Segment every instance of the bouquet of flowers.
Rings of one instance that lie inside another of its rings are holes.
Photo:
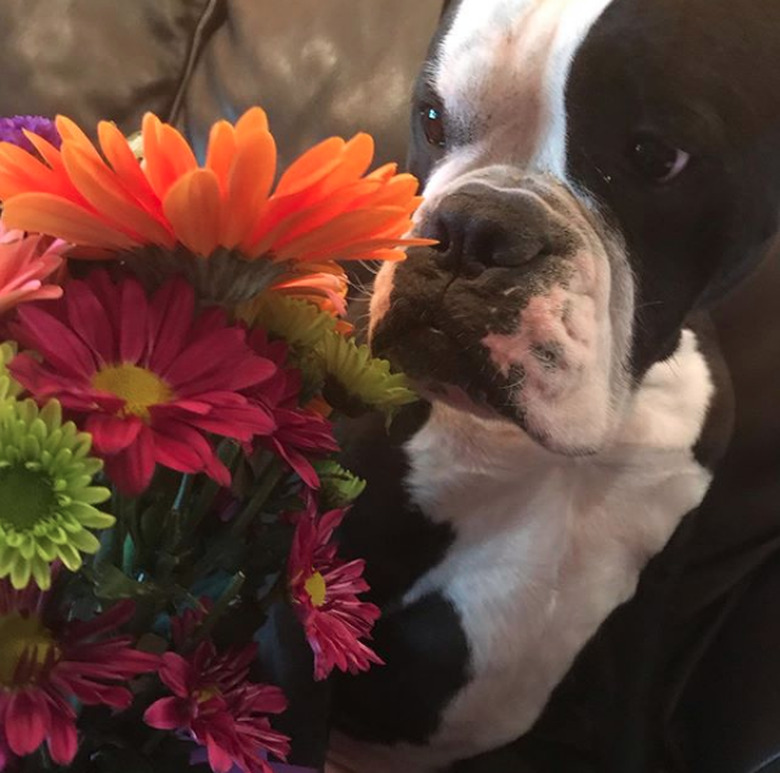
[[[277,178],[275,143],[263,111],[253,107],[233,125],[223,121],[213,126],[203,164],[179,132],[149,113],[138,136],[129,140],[109,121],[97,126],[97,145],[69,119],[13,118],[0,121],[0,422],[0,770],[87,770],[104,756],[106,770],[171,771],[202,765],[216,772],[271,773],[288,755],[291,740],[276,727],[288,705],[282,689],[259,676],[269,644],[257,645],[271,608],[287,605],[312,651],[306,666],[314,680],[324,680],[333,669],[355,673],[381,663],[369,644],[378,609],[364,600],[363,561],[340,559],[335,531],[365,484],[339,465],[331,421],[340,413],[392,411],[415,398],[401,377],[355,342],[345,314],[346,275],[338,260],[401,260],[403,247],[423,241],[407,238],[418,182],[389,164],[368,173],[374,150],[370,136],[329,139],[306,152]]]

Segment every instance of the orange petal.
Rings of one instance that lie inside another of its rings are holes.
[[[173,247],[174,240],[169,232],[156,220],[144,210],[126,190],[116,174],[101,160],[97,160],[90,154],[85,152],[79,147],[66,143],[63,148],[62,155],[63,161],[72,181],[81,194],[112,227],[126,234],[136,241]]]
[[[91,154],[99,159],[99,154],[89,138],[78,126],[73,120],[59,114],[55,119],[55,125],[62,139],[63,144],[69,142],[79,146],[86,152]]]
[[[360,260],[373,261],[398,262],[405,260],[407,256],[405,252],[401,249],[382,249],[373,251]]]
[[[205,167],[213,170],[216,175],[223,195],[227,191],[229,174],[236,154],[236,132],[231,124],[223,120],[214,124],[210,130]]]
[[[39,135],[29,131],[23,128],[24,135],[44,160],[51,168],[56,169],[62,167],[60,152],[55,146]]]
[[[398,164],[393,162],[391,162],[378,168],[368,175],[368,179],[377,179],[385,182],[390,180],[397,172]]]
[[[354,210],[341,214],[322,227],[291,242],[279,250],[272,248],[279,259],[289,259],[306,260],[308,254],[348,247],[356,242],[370,238],[374,234],[387,228],[398,219],[398,210],[389,207],[369,210]]]
[[[275,243],[291,228],[295,228],[307,218],[308,211],[294,213],[267,231],[262,232],[259,238],[253,240],[249,243],[242,243],[240,247],[242,252],[252,259],[259,257],[270,252]],[[270,208],[272,208],[275,202],[270,201]]]
[[[158,197],[163,200],[173,184],[184,175],[198,168],[197,161],[190,147],[182,135],[170,125],[162,123],[154,114],[148,113],[144,116],[142,127],[145,171],[147,178]]]
[[[298,192],[308,187],[328,174],[339,163],[339,156],[346,144],[342,138],[332,137],[316,145],[304,153],[289,166],[280,179],[274,193],[274,197],[287,196]]]
[[[276,243],[276,247],[282,247],[293,239],[320,227],[338,215],[347,210],[361,208],[359,202],[367,200],[371,194],[375,193],[380,182],[361,180],[338,191],[300,212],[306,212],[307,216],[294,228],[290,228]]]
[[[344,186],[351,185],[358,181],[370,165],[374,150],[373,138],[366,134],[358,134],[343,146],[335,160],[322,166],[320,170],[299,182],[296,193],[301,199],[296,203],[298,208],[307,206],[330,196]],[[375,185],[381,181],[371,180],[370,184]],[[275,195],[279,195],[278,189]]]
[[[359,133],[352,138],[345,146],[341,154],[338,165],[323,179],[318,187],[318,195],[324,196],[344,185],[358,179],[366,173],[374,155],[374,140],[369,134]]]
[[[366,256],[380,250],[394,250],[416,246],[431,246],[437,244],[436,240],[418,238],[400,239],[384,239],[376,238],[363,241],[339,251],[336,257],[339,260],[365,260]],[[311,260],[321,259],[316,253],[311,253]],[[327,250],[322,257],[330,254],[331,250]]]
[[[49,193],[24,193],[13,197],[4,203],[3,220],[9,227],[29,231],[48,234],[74,244],[118,250],[129,249],[139,244],[125,235],[107,225],[96,215],[84,208],[68,200]]]
[[[256,106],[247,110],[239,119],[235,125],[236,132],[239,137],[245,133],[252,134],[258,131],[269,131],[269,126],[267,116],[265,112],[262,108]]]
[[[225,219],[222,226],[220,243],[227,247],[234,247],[249,237],[258,223],[266,206],[276,170],[276,144],[271,134],[263,129],[253,133],[245,131],[238,138],[237,149],[228,179],[227,205],[224,213]]]
[[[0,146],[0,200],[6,200],[14,195],[26,192],[49,192],[69,198],[74,196],[80,200],[80,197],[69,180],[63,166],[60,162],[57,169],[53,169],[39,160],[32,154],[12,144],[3,142]]]
[[[367,206],[375,206],[394,205],[403,207],[407,212],[411,206],[413,212],[419,202],[415,194],[419,184],[416,178],[410,175],[400,175],[388,181],[369,195],[361,203]]]
[[[222,205],[217,177],[211,169],[196,169],[180,178],[170,189],[164,201],[164,211],[177,237],[184,245],[197,254],[208,257],[219,244],[220,211]]]
[[[114,123],[102,120],[98,125],[98,135],[101,149],[108,162],[122,182],[127,191],[156,219],[163,224],[162,203],[153,190],[142,169],[139,161],[134,154],[126,138]]]
[[[39,187],[38,178],[53,177],[50,169],[27,152],[10,143],[0,142],[0,200],[5,200],[14,195]]]

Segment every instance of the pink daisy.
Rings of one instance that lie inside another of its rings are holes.
[[[264,757],[269,753],[284,761],[289,751],[289,738],[272,729],[267,715],[282,713],[286,708],[286,700],[280,688],[248,681],[249,668],[256,656],[256,645],[250,644],[243,648],[235,648],[220,654],[209,640],[200,643],[192,654],[185,656],[170,651],[163,656],[159,677],[174,695],[159,699],[148,708],[144,716],[145,722],[156,729],[185,731],[195,742],[206,749],[210,766],[215,773],[225,773],[235,766],[245,773],[271,773],[272,769]]]
[[[123,683],[137,675],[155,670],[159,662],[159,657],[132,649],[130,637],[110,635],[133,616],[133,602],[122,602],[88,622],[56,620],[47,608],[48,596],[32,585],[21,591],[14,590],[8,581],[0,581],[0,734],[6,746],[0,755],[24,756],[36,751],[45,741],[54,763],[68,765],[74,757],[77,749],[76,713],[72,705],[75,699],[85,705],[103,705],[119,709],[126,709],[132,702],[131,692]]]
[[[250,333],[249,343],[256,354],[275,363],[277,369],[273,376],[251,391],[252,397],[268,411],[272,413],[276,427],[272,433],[257,439],[258,444],[276,453],[295,471],[306,485],[312,488],[319,488],[319,478],[308,457],[322,457],[339,449],[330,422],[318,413],[300,406],[301,376],[299,371],[287,366],[288,347],[284,341],[270,342],[264,330],[256,329]]]
[[[63,263],[62,253],[66,245],[61,241],[54,241],[49,237],[37,235],[25,235],[23,231],[8,229],[0,220],[0,315],[22,302],[58,298],[62,295],[62,288],[55,284],[47,282]]]
[[[314,653],[314,675],[317,680],[325,679],[334,668],[352,673],[368,670],[372,664],[384,664],[377,654],[359,640],[368,638],[381,611],[375,605],[358,599],[358,595],[370,589],[363,577],[365,562],[357,559],[345,564],[336,557],[337,545],[332,539],[334,531],[340,524],[345,514],[345,510],[334,510],[319,517],[311,513],[304,513],[298,520],[288,563],[288,574],[292,601],[296,612],[304,627],[307,638]]]
[[[10,326],[15,339],[41,356],[40,360],[28,354],[19,354],[9,366],[13,375],[39,402],[54,397],[93,435],[93,451],[105,460],[108,474],[121,491],[134,496],[149,487],[156,463],[184,473],[204,472],[222,485],[228,485],[231,477],[206,436],[211,433],[243,442],[271,433],[276,427],[269,409],[241,392],[269,380],[278,371],[274,363],[250,350],[243,327],[228,325],[223,310],[214,307],[197,314],[193,288],[181,279],[170,280],[149,299],[138,281],[128,277],[116,285],[104,271],[93,271],[85,281],[69,281],[63,300],[45,306],[27,305],[18,311],[18,321]]]

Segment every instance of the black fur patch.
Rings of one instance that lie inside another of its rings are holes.
[[[376,415],[343,422],[339,428],[343,448],[342,461],[345,466],[369,482],[367,488],[348,514],[340,534],[340,553],[345,559],[364,558],[367,562],[365,577],[371,586],[370,599],[381,606],[394,601],[410,588],[415,581],[441,560],[455,537],[450,525],[433,523],[411,502],[403,483],[409,471],[408,461],[402,445],[426,423],[430,409],[429,404],[421,402],[404,409],[396,418],[389,433],[385,430],[383,417]]]
[[[423,744],[436,732],[443,709],[468,680],[469,649],[457,613],[449,601],[438,594],[432,594],[411,605],[386,614],[376,624],[372,646],[387,664],[359,675],[337,681],[335,726],[355,738],[372,742],[389,744],[401,741]]]

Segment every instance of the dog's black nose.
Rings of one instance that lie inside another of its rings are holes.
[[[420,231],[422,236],[438,240],[439,244],[435,247],[439,264],[448,270],[474,274],[491,267],[511,268],[520,266],[552,252],[552,236],[556,229],[551,221],[548,208],[542,200],[533,193],[519,189],[499,189],[480,183],[469,183],[443,199],[422,225]]]

